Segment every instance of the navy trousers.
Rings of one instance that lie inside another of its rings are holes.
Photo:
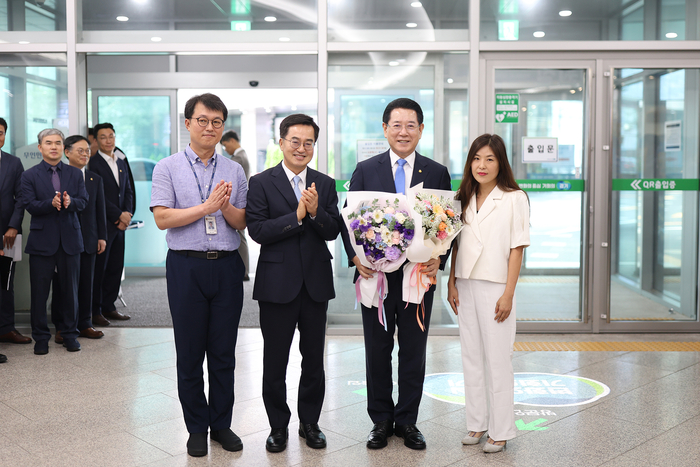
[[[13,262],[11,266],[9,289],[6,289],[7,284],[0,284],[0,335],[16,330],[14,316],[15,318],[14,297],[14,279],[16,262]]]
[[[376,307],[369,308],[362,305],[362,315],[365,347],[368,413],[374,423],[387,420],[403,425],[416,423],[419,405],[422,397],[426,360],[426,348],[434,291],[429,291],[424,295],[425,313],[425,331],[421,330],[416,319],[417,304],[407,304],[401,299],[403,272],[399,271],[387,274],[389,293],[383,304],[386,314],[387,332],[378,320],[378,311]],[[398,326],[398,357],[398,400],[395,405],[392,396],[393,389],[392,366],[392,353],[394,345],[394,333]]]
[[[80,268],[78,284],[78,320],[77,329],[80,331],[92,327],[92,307],[93,281],[95,266],[96,253],[80,253]],[[60,285],[61,277],[57,272],[54,277],[51,312],[51,320],[57,329],[61,329],[62,325],[62,317],[64,312],[62,308],[63,304]]]
[[[92,315],[98,315],[102,313],[116,310],[115,302],[118,297],[124,263],[125,241],[125,232],[117,229],[112,229],[108,228],[108,236],[106,249],[102,254],[98,255],[95,261],[95,269],[93,289],[93,304]]]
[[[188,257],[169,251],[166,260],[166,274],[168,298],[173,323],[177,360],[178,392],[188,433],[199,433],[230,428],[234,399],[235,348],[243,301],[243,280],[245,268],[239,254],[213,260]],[[208,400],[204,393],[203,362],[206,355],[207,361],[209,389]]]

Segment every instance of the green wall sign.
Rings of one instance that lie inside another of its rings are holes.
[[[653,179],[613,179],[612,187],[613,191],[681,191],[685,190],[690,191],[697,191],[700,187],[700,179]]]
[[[515,94],[511,93],[507,94],[503,94],[497,93],[495,96],[495,121],[498,123],[518,123],[519,109],[519,94]]]

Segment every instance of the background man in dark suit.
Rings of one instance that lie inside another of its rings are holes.
[[[261,244],[253,295],[260,305],[260,325],[264,339],[263,398],[272,430],[266,442],[267,451],[282,452],[286,447],[291,412],[286,402],[286,372],[292,340],[297,325],[300,333],[300,350],[303,358],[298,400],[299,434],[311,448],[326,448],[326,439],[318,425],[325,389],[323,361],[327,306],[329,300],[335,297],[330,253],[325,242],[337,238],[341,223],[337,205],[338,201],[334,179],[307,167],[313,156],[314,145],[320,129],[308,115],[294,114],[285,118],[280,125],[280,146],[285,157],[281,163],[250,179],[246,219],[251,238]]]
[[[434,286],[424,295],[425,313],[425,331],[421,330],[416,320],[416,304],[402,302],[402,287],[403,273],[401,269],[387,275],[389,293],[384,302],[388,331],[378,322],[376,308],[362,307],[363,326],[365,343],[367,378],[368,413],[375,424],[367,440],[367,447],[375,449],[387,446],[387,437],[394,433],[403,438],[406,446],[413,449],[425,449],[425,439],[415,425],[422,393],[425,371],[426,347],[434,290]],[[390,102],[383,114],[384,133],[390,145],[390,150],[359,163],[351,177],[350,191],[379,191],[393,193],[405,193],[405,189],[423,182],[425,189],[451,189],[449,172],[444,166],[418,154],[415,150],[423,132],[423,114],[420,105],[411,99],[401,98]],[[394,344],[394,330],[398,326],[399,359],[398,378],[399,394],[398,401],[395,405],[392,396],[393,389],[391,355]],[[375,272],[363,266],[354,252],[347,229],[342,229],[343,239],[349,260],[357,267],[355,281],[360,274],[367,279]],[[448,255],[441,258],[431,260],[423,264],[423,272],[434,277],[439,268],[443,268]]]
[[[109,122],[95,125],[94,130],[100,150],[90,159],[89,168],[103,179],[105,197],[107,224],[107,246],[104,254],[98,255],[96,259],[93,292],[93,324],[100,326],[109,326],[109,319],[120,320],[127,320],[131,317],[116,310],[115,303],[118,297],[122,272],[124,266],[125,230],[130,223],[133,212],[133,194],[128,175],[128,170],[125,161],[115,156],[115,135],[113,127]]]
[[[21,177],[24,170],[20,159],[3,151],[0,151],[0,232],[4,232],[3,239],[3,248],[13,248],[17,234],[21,232],[24,211],[19,202]],[[0,259],[0,267],[10,268],[10,278],[9,287],[5,284],[0,284],[0,342],[6,342],[22,344],[31,344],[31,338],[21,335],[15,328],[14,317],[15,313],[14,304],[14,280],[15,266],[14,262],[9,266],[10,258]],[[0,149],[4,146],[8,124],[4,118],[0,118]]]
[[[79,336],[94,339],[104,337],[104,332],[94,329],[92,322],[92,308],[93,280],[96,255],[101,254],[105,251],[107,234],[103,182],[101,178],[93,172],[86,170],[86,166],[90,158],[90,151],[87,139],[79,134],[67,137],[64,143],[64,152],[69,161],[69,165],[80,170],[84,180],[89,199],[86,207],[79,215],[84,247],[84,251],[80,256],[80,267],[78,291],[78,326]],[[63,301],[60,294],[60,275],[56,274],[54,280],[51,318],[57,330],[61,329],[62,311]],[[63,344],[63,339],[58,330],[55,339],[56,343]]]
[[[245,151],[241,146],[238,134],[234,131],[227,131],[222,137],[221,144],[233,161],[239,163],[243,169],[247,180],[248,180],[250,176],[248,156]],[[239,233],[241,240],[241,244],[238,250],[245,266],[245,272],[244,281],[249,281],[249,251],[247,241],[245,234],[245,230],[242,230],[237,233]]]
[[[21,180],[21,203],[31,215],[30,232],[24,252],[30,255],[31,311],[32,336],[35,341],[34,354],[47,355],[50,333],[47,323],[46,304],[55,269],[60,276],[63,316],[61,332],[64,339],[63,346],[70,351],[80,351],[80,345],[77,340],[77,295],[80,254],[83,250],[83,242],[78,215],[86,206],[88,196],[80,171],[61,162],[63,151],[63,135],[58,129],[46,129],[38,134],[39,146],[43,161],[23,173]]]

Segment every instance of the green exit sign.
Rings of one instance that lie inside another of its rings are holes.
[[[519,37],[519,20],[498,20],[498,39],[502,41],[517,41]]]
[[[246,15],[250,13],[250,0],[231,0],[230,10],[232,14],[241,14]]]
[[[231,30],[234,31],[250,31],[251,29],[251,22],[249,21],[231,21]]]

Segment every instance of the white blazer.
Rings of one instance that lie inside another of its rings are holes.
[[[505,192],[496,186],[484,201],[478,214],[476,208],[476,196],[472,196],[463,220],[465,225],[458,237],[458,249],[455,266],[455,277],[465,279],[475,279],[501,283],[507,283],[508,262],[511,249],[521,246],[530,246],[529,227],[529,205],[527,195],[522,191]]]

